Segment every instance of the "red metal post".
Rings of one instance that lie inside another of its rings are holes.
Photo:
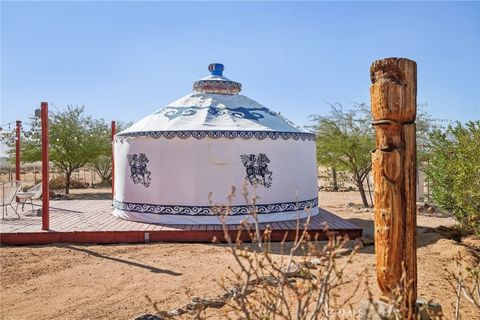
[[[42,138],[42,230],[49,230],[49,156],[48,151],[49,147],[48,136],[48,102],[41,102],[41,116]]]
[[[21,121],[16,120],[16,139],[16,154],[15,169],[16,167],[15,174],[15,180],[20,181],[21,179],[20,157],[21,155],[20,151],[21,145],[20,146],[21,140],[20,141],[21,134],[20,136],[21,130]]]
[[[20,141],[21,134],[20,136],[21,130],[21,121],[16,120],[16,148],[15,167],[16,167],[15,174],[15,180],[20,181],[21,179],[21,169],[20,164],[21,158],[21,151],[20,153],[21,147],[21,139]],[[20,201],[18,197],[16,197],[16,202]]]
[[[115,139],[116,129],[116,123],[117,122],[113,121],[111,123],[111,131],[112,149],[112,153],[111,168],[112,172],[111,176],[112,182],[112,199],[114,199],[114,195],[115,173],[115,156],[114,158],[115,152],[114,152],[115,147],[114,143]]]

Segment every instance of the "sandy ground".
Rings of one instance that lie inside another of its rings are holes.
[[[4,247],[0,248],[1,274],[1,294],[0,299],[1,319],[130,319],[139,314],[155,312],[154,300],[158,309],[169,310],[187,303],[192,296],[215,296],[223,291],[218,283],[232,274],[229,268],[237,267],[226,246],[210,244],[172,244],[158,243],[145,245],[73,245],[63,244],[44,246]],[[450,285],[451,274],[455,269],[454,257],[459,253],[469,256],[467,247],[430,230],[430,228],[442,225],[448,226],[454,223],[454,219],[418,216],[419,233],[418,238],[418,256],[419,296],[434,300],[442,305],[447,319],[453,318],[454,291]],[[361,203],[357,192],[328,193],[320,192],[320,206],[364,228],[366,234],[373,234],[372,212],[362,212],[346,206],[347,203]],[[370,246],[362,248],[348,268],[345,277],[352,282],[341,289],[339,300],[349,295],[362,274],[370,279],[370,288],[378,295],[374,274],[374,248]],[[465,303],[463,319],[480,319],[473,308]],[[359,302],[367,296],[362,286],[350,302],[358,309]],[[216,319],[222,319],[221,310],[208,312]],[[479,241],[471,240],[471,244],[480,247]],[[340,257],[339,263],[347,257]]]

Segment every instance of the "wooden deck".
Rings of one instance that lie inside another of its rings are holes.
[[[219,241],[225,240],[221,225],[168,225],[141,223],[123,220],[112,215],[111,200],[65,200],[65,201],[50,201],[50,231],[41,231],[41,218],[31,211],[31,205],[26,205],[24,213],[19,208],[20,220],[15,216],[12,209],[8,208],[8,215],[0,223],[0,244],[24,245],[45,244],[62,242],[75,243],[133,243],[156,242],[211,242],[214,237]],[[312,238],[326,239],[327,235],[325,227],[331,232],[353,239],[362,236],[362,229],[321,208],[320,213],[312,218],[308,229]],[[280,241],[286,236],[287,241],[295,238],[297,220],[260,224],[260,229],[264,230],[269,226],[272,241]],[[228,225],[229,232],[234,238],[242,227],[238,225]],[[244,241],[248,241],[250,236],[244,231],[242,237]],[[39,208],[40,203],[36,203],[35,208]]]

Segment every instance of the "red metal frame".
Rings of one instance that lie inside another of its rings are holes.
[[[21,179],[21,169],[20,165],[21,159],[21,139],[20,141],[21,134],[20,136],[21,130],[21,121],[17,120],[16,123],[16,146],[15,171],[15,180],[20,181]],[[16,200],[18,203],[19,199],[17,196]]]
[[[20,143],[21,121],[16,120],[16,159],[15,163],[16,167],[15,180],[19,181],[21,180],[20,169],[20,158],[21,154],[20,152],[21,144]]]
[[[42,230],[49,230],[49,157],[48,150],[49,146],[48,137],[48,102],[41,102],[41,115],[42,137]]]
[[[116,123],[115,121],[111,121],[111,133],[112,149],[112,153],[111,168],[112,172],[111,176],[112,182],[112,199],[114,199],[114,194],[115,196],[114,189],[115,173],[115,159],[114,144],[114,140],[116,132]]]

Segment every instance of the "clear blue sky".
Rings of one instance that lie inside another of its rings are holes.
[[[200,2],[1,2],[1,123],[19,119],[24,121],[43,100],[62,108],[67,104],[85,105],[87,113],[110,120],[134,121],[191,92],[192,81],[208,75],[207,65],[212,62],[225,63],[225,76],[244,84],[242,93],[275,110],[301,125],[309,124],[308,115],[325,114],[330,110],[326,102],[339,102],[347,106],[352,102],[369,102],[369,66],[373,60],[390,56],[407,57],[418,62],[418,103],[428,103],[427,111],[437,118],[465,121],[480,119],[480,3],[437,2],[389,2],[246,2],[242,3]]]

